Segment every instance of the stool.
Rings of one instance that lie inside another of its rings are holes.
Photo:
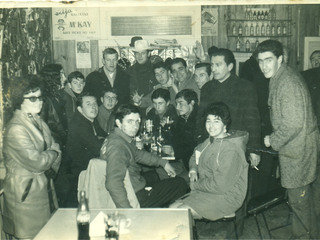
[[[211,220],[203,218],[201,219],[197,219],[194,221],[199,222],[211,223],[218,222],[233,222],[234,228],[236,239],[238,239],[238,234],[236,220],[236,214],[234,213],[231,214],[227,216],[223,216],[225,217],[215,220]],[[199,238],[196,228],[194,229],[195,233],[196,239],[200,239]]]

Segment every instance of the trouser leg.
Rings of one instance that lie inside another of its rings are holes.
[[[186,193],[187,189],[187,185],[185,181],[181,178],[180,177],[176,177],[176,178],[165,179],[153,184],[152,186],[152,190],[148,191],[144,189],[143,189],[136,193],[138,199],[141,207],[144,208],[161,207],[168,206],[169,204],[177,199]]]
[[[314,221],[316,222],[315,229],[318,231],[314,234],[316,234],[314,238],[319,239],[320,239],[320,166],[318,162],[317,171],[317,177],[315,181],[311,184],[312,193],[314,210],[316,220]],[[312,236],[313,238],[313,235]]]
[[[310,184],[299,188],[288,189],[288,195],[289,203],[293,211],[292,225],[292,229],[293,237],[298,238],[302,238],[306,239],[310,237],[314,232],[315,216],[313,207],[312,190]],[[300,223],[299,218],[301,221]],[[304,225],[303,227],[302,222]]]

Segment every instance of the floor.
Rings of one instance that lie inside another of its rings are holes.
[[[231,239],[236,237],[227,237],[228,229],[234,228],[232,222],[207,223],[201,222],[197,222],[196,225],[198,233],[199,240],[222,239]],[[288,207],[284,203],[279,205],[265,211],[265,215],[270,229],[279,226],[285,225],[288,219],[289,213]],[[245,220],[243,234],[238,239],[260,239],[259,233],[257,227],[255,220],[253,216],[248,216]],[[278,229],[271,232],[273,239],[289,239],[291,235],[291,224],[289,226]],[[258,217],[263,239],[270,239],[261,214]]]

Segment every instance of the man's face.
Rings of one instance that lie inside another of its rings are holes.
[[[135,137],[139,129],[141,120],[139,113],[130,113],[123,118],[122,122],[121,123],[119,119],[116,119],[116,124],[118,127],[120,129],[127,135],[130,137]]]
[[[182,97],[181,98],[177,98],[176,101],[176,109],[179,116],[186,115],[190,115],[190,114],[193,110],[194,101],[192,101],[188,104],[186,100]]]
[[[217,116],[211,114],[207,116],[206,123],[205,122],[206,129],[210,136],[216,138],[221,138],[226,132],[226,127],[221,120],[221,118]]]
[[[134,52],[135,58],[138,63],[139,64],[143,64],[147,62],[148,58],[148,52],[146,49],[145,51],[139,52]]]
[[[182,82],[183,82],[187,79],[188,75],[188,73],[186,67],[180,62],[178,63],[173,64],[171,68],[172,68],[172,73],[175,80],[181,83]]]
[[[311,62],[312,68],[315,68],[320,67],[320,53],[315,53],[311,56],[310,60],[311,58]]]
[[[79,112],[83,114],[86,118],[92,121],[95,119],[98,113],[98,107],[97,102],[95,97],[91,96],[84,96],[82,102],[82,106],[80,107],[78,107]]]
[[[211,59],[211,68],[212,74],[214,79],[220,81],[218,82],[222,82],[225,80],[231,75],[231,71],[233,67],[233,65],[232,63],[228,65],[227,64],[224,59],[224,56],[212,56]]]
[[[268,51],[267,52],[259,53],[258,56],[258,60],[259,66],[262,72],[266,78],[270,78],[274,76],[280,67],[282,62],[282,56],[278,56],[280,57],[278,59],[272,52]]]
[[[167,108],[170,102],[166,102],[163,98],[160,97],[156,99],[151,100],[153,101],[153,105],[155,109],[157,115],[163,115],[167,110]]]
[[[210,80],[210,76],[208,74],[206,70],[206,67],[199,67],[201,68],[196,68],[195,71],[195,81],[199,89],[201,89],[204,84]]]
[[[106,109],[110,110],[114,109],[114,108],[118,102],[117,97],[117,95],[115,93],[111,92],[106,92],[104,95],[104,97],[101,97],[101,101],[103,105]]]
[[[160,67],[162,68],[156,68],[154,71],[156,79],[161,85],[165,85],[168,82],[169,78],[169,74],[168,70],[165,70],[167,69]]]
[[[73,78],[71,81],[71,83],[68,83],[69,86],[72,90],[74,92],[78,94],[79,94],[83,91],[85,84],[84,79],[80,78]]]
[[[113,72],[116,70],[117,64],[118,56],[115,52],[115,54],[105,54],[102,63],[103,61],[104,66],[108,71],[112,73]]]

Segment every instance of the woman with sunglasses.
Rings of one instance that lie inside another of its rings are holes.
[[[6,176],[4,182],[3,228],[6,233],[19,239],[32,239],[40,230],[49,219],[54,210],[58,207],[52,180],[50,174],[57,172],[60,164],[61,154],[59,145],[54,140],[47,125],[38,115],[41,110],[43,103],[42,92],[40,88],[40,82],[37,76],[29,76],[22,78],[14,79],[10,92],[14,113],[12,118],[6,127],[4,138],[4,161],[6,168]]]

